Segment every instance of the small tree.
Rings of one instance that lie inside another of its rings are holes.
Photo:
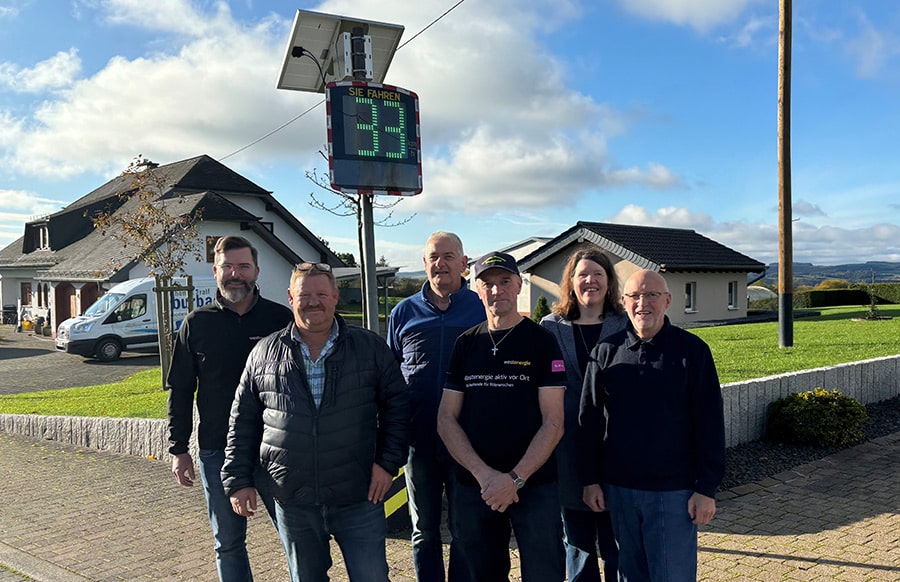
[[[358,267],[357,263],[353,253],[347,252],[338,252],[336,254],[338,258],[342,260],[347,267]]]
[[[532,320],[536,322],[540,322],[543,317],[551,313],[546,297],[542,293],[538,298],[532,314]]]
[[[197,262],[203,260],[201,253],[202,246],[197,226],[202,214],[200,209],[190,210],[185,199],[180,196],[166,197],[171,189],[166,174],[158,169],[158,165],[139,154],[122,174],[130,181],[128,189],[119,195],[119,205],[98,212],[90,218],[101,234],[122,241],[123,252],[111,261],[112,270],[122,269],[123,263],[134,261],[144,264],[151,276],[156,276],[158,287],[166,287],[170,292],[164,296],[163,290],[157,290],[159,321],[158,327],[162,378],[164,384],[171,359],[171,352],[174,334],[174,323],[170,310],[173,277],[186,274],[185,263],[188,256],[192,254]]]
[[[112,267],[116,270],[122,267],[123,262],[137,261],[147,266],[149,274],[170,277],[185,275],[185,260],[188,255],[193,255],[197,261],[202,261],[200,239],[197,228],[202,214],[200,209],[189,211],[187,201],[181,196],[165,197],[170,189],[165,173],[158,170],[158,165],[138,155],[122,174],[130,180],[129,189],[118,196],[120,204],[115,208],[99,211],[90,218],[101,234],[121,241],[126,253],[113,261]]]
[[[323,190],[335,195],[339,201],[333,205],[329,205],[315,197],[315,193],[310,193],[310,206],[330,213],[336,216],[355,216],[357,223],[358,247],[359,255],[362,261],[364,254],[364,236],[362,218],[362,202],[361,197],[366,194],[350,194],[339,191],[332,188],[325,176],[321,176],[314,169],[306,172],[306,177],[314,184]],[[375,226],[400,226],[412,220],[414,214],[402,220],[394,221],[393,216],[393,208],[403,201],[399,198],[387,203],[377,203],[373,197],[372,205],[374,209],[390,210],[384,218],[375,222]],[[359,265],[363,267],[360,274],[360,287],[365,296],[365,286],[362,284],[364,265]],[[329,157],[321,150],[319,154],[324,158]],[[365,320],[366,310],[363,308],[364,319],[363,324],[368,325]],[[367,305],[367,298],[363,296],[363,305]]]
[[[873,272],[871,285],[866,286],[870,301],[866,315],[866,319],[875,320],[880,319],[880,314],[877,307],[878,299],[875,293],[875,277]]]

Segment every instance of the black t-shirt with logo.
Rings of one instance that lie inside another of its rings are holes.
[[[564,387],[566,378],[565,367],[558,343],[549,332],[526,317],[510,329],[493,332],[493,338],[489,334],[486,321],[459,335],[452,353],[447,375],[446,389],[464,393],[459,422],[476,453],[492,468],[504,472],[511,471],[523,456],[542,423],[538,392],[541,387]],[[530,483],[544,483],[556,480],[555,460],[552,454],[545,464],[528,479]],[[467,469],[457,466],[457,479],[465,483],[477,483]]]

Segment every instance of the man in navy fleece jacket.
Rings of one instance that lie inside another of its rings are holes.
[[[631,324],[627,329],[606,339],[595,348],[585,374],[578,433],[580,470],[584,486],[584,500],[595,512],[609,508],[620,553],[619,571],[629,582],[662,580],[677,581],[697,580],[697,526],[709,523],[716,511],[715,492],[725,473],[724,419],[720,384],[710,350],[700,338],[671,324],[664,313],[672,301],[665,279],[655,271],[638,271],[627,280],[622,299]]]

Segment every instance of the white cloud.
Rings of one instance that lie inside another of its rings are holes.
[[[65,203],[55,200],[48,199],[27,191],[18,190],[0,189],[0,249],[16,239],[22,236],[24,224],[28,221],[54,212],[60,209]]]
[[[720,36],[720,41],[730,46],[738,48],[750,48],[761,44],[767,47],[777,41],[778,35],[778,17],[776,12],[775,17],[766,17],[750,16],[744,24],[734,33]]]
[[[845,45],[845,51],[855,63],[855,72],[859,77],[869,79],[877,77],[885,70],[890,60],[900,54],[900,41],[887,31],[878,29],[864,13],[860,12],[858,16],[859,24],[859,33],[854,37],[848,38]]]
[[[54,98],[42,102],[30,119],[5,119],[5,125],[16,125],[21,131],[15,143],[6,145],[5,168],[36,176],[65,178],[88,171],[118,173],[137,152],[162,163],[206,153],[218,158],[244,145],[320,100],[318,96],[276,90],[274,86],[279,64],[280,45],[288,23],[262,22],[253,27],[242,27],[218,13],[213,18],[185,9],[185,2],[170,2],[155,7],[163,16],[151,23],[155,26],[170,20],[180,33],[196,32],[200,35],[174,47],[171,51],[133,59],[114,57],[95,75],[80,80]],[[319,148],[326,140],[320,113],[307,124],[301,122],[258,145],[255,153],[273,161],[295,158],[297,150]],[[121,18],[124,3],[113,3]]]
[[[900,226],[884,223],[862,228],[845,228],[833,226],[815,226],[798,222],[793,224],[792,233],[793,258],[795,262],[807,262],[819,265],[832,265],[852,262],[879,261],[900,261]],[[627,205],[606,221],[616,223],[690,229],[766,264],[778,261],[778,229],[776,225],[733,221],[716,222],[710,215],[684,208],[666,207],[651,211],[638,205]]]
[[[619,4],[627,11],[646,19],[666,21],[693,28],[699,31],[706,31],[718,25],[734,21],[748,5],[761,0],[618,0]]]
[[[103,2],[107,22],[155,31],[172,44],[152,43],[156,52],[137,58],[112,57],[105,67],[41,104],[31,118],[7,119],[5,125],[18,127],[20,136],[8,148],[3,161],[13,170],[38,176],[69,177],[87,171],[118,173],[137,152],[161,163],[207,152],[217,158],[236,150],[321,100],[319,95],[275,90],[274,85],[289,25],[288,18],[269,17],[250,26],[234,22],[225,3],[214,4],[210,15],[182,0],[150,4],[132,0]],[[476,195],[490,184],[499,184],[502,192],[523,193],[526,205],[550,204],[563,190],[567,198],[604,181],[599,169],[606,164],[605,135],[623,132],[629,123],[627,117],[565,86],[564,67],[535,43],[532,32],[554,26],[578,12],[573,2],[544,19],[554,1],[536,0],[530,3],[464,4],[396,55],[388,81],[417,91],[422,102],[423,148],[436,162],[429,172],[435,188],[447,177],[456,195]],[[241,154],[245,164],[274,163],[296,158],[298,151],[315,152],[326,142],[321,108]],[[395,0],[377,4],[338,2],[323,5],[322,11],[357,14],[364,18],[402,22],[413,32],[447,9],[434,0],[410,19],[408,3]],[[653,183],[666,178],[655,167],[645,172],[621,172],[609,179],[615,182]],[[501,151],[506,157],[491,170],[479,157],[484,153],[497,162]],[[570,173],[561,184],[552,182],[564,172]]]
[[[28,191],[0,189],[0,208],[24,212],[21,214],[13,214],[9,213],[2,220],[16,220],[21,219],[26,220],[32,216],[42,215],[57,211],[65,204],[61,201],[44,198]]]
[[[825,212],[823,212],[819,206],[805,200],[800,199],[792,202],[792,210],[793,214],[801,216],[825,216]]]
[[[632,168],[610,171],[608,175],[608,181],[610,185],[618,186],[634,184],[662,190],[683,187],[683,183],[682,179],[670,170],[661,164],[650,162],[646,171],[638,168]]]
[[[0,111],[0,148],[11,148],[20,143],[22,130],[22,120],[14,118],[9,112]]]
[[[77,49],[73,48],[65,52],[61,51],[52,57],[38,63],[33,68],[22,68],[10,62],[0,63],[0,86],[6,86],[14,91],[24,93],[38,93],[70,86],[81,70],[81,62],[79,58]]]

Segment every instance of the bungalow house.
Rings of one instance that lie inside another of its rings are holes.
[[[94,227],[91,218],[97,211],[126,212],[138,205],[136,198],[124,199],[119,196],[133,189],[133,176],[120,175],[57,212],[26,223],[23,236],[0,251],[0,299],[5,306],[19,303],[35,317],[41,316],[50,321],[53,329],[65,319],[80,314],[115,283],[148,275],[148,267],[136,261],[137,251],[112,236],[104,235]],[[196,277],[212,277],[212,246],[221,235],[239,235],[248,238],[259,250],[260,277],[258,283],[264,296],[285,303],[290,273],[295,264],[305,261],[325,262],[335,267],[345,267],[341,260],[267,191],[207,155],[152,168],[154,175],[164,178],[165,189],[156,200],[172,213],[189,214],[199,210],[202,216],[198,226],[204,259],[198,262],[187,256],[186,272]]]
[[[648,269],[659,272],[666,280],[673,298],[667,315],[674,324],[685,325],[698,322],[737,319],[747,316],[747,282],[749,273],[764,273],[766,268],[764,264],[699,234],[693,230],[587,222],[579,223],[518,260],[525,281],[519,303],[519,311],[531,314],[540,295],[544,295],[550,305],[559,300],[559,282],[568,256],[581,245],[591,243],[608,252],[621,283],[637,270]]]

